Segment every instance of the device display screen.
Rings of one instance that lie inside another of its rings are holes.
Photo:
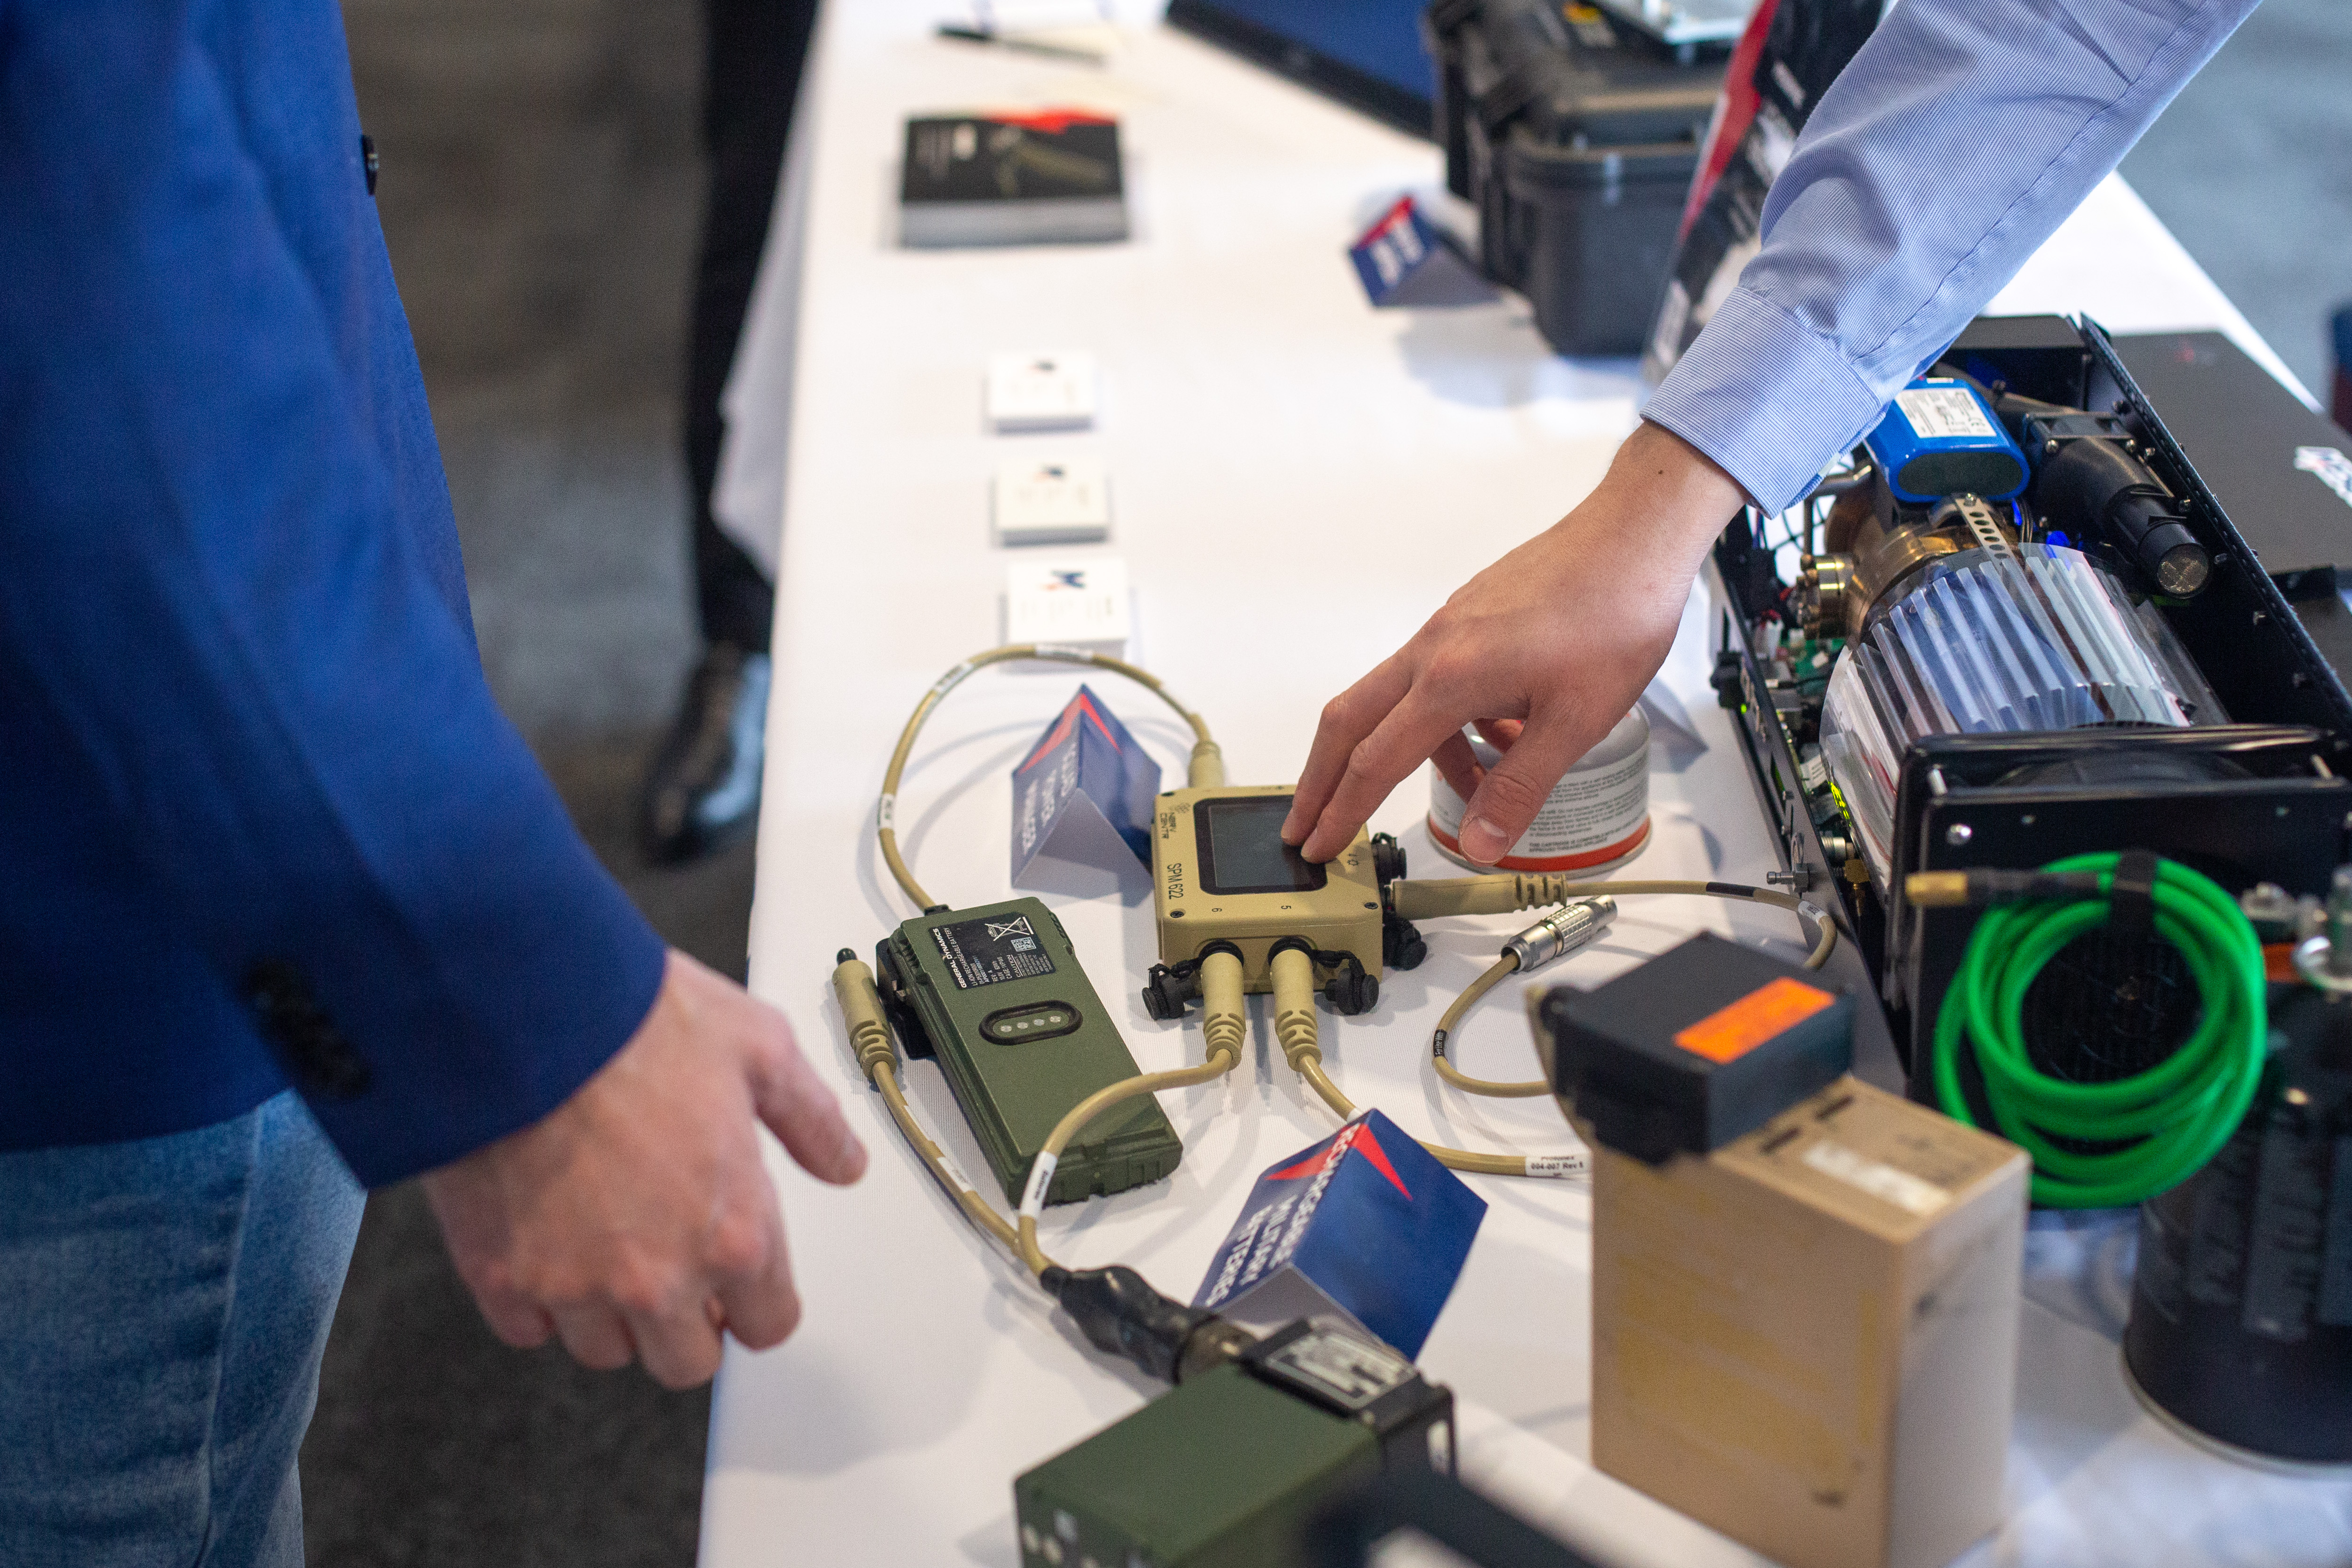
[[[1202,889],[1215,896],[1318,890],[1326,885],[1326,867],[1306,860],[1297,849],[1282,842],[1278,832],[1290,808],[1292,796],[1280,795],[1202,801],[1195,809]]]

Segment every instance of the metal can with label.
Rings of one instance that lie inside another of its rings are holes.
[[[1500,870],[1599,875],[1629,861],[1645,847],[1650,838],[1649,783],[1650,725],[1638,705],[1561,778],[1529,828],[1495,867]],[[1465,804],[1432,764],[1428,832],[1438,850],[1461,864],[1473,865],[1461,854],[1458,838]],[[1502,753],[1471,731],[1465,731],[1481,767],[1492,768]]]

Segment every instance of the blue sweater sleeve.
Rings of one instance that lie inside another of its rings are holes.
[[[16,732],[48,737],[225,985],[268,990],[314,1050],[289,1069],[357,1175],[373,1185],[443,1163],[537,1119],[563,1100],[635,1031],[659,985],[664,948],[588,852],[484,681],[455,566],[455,541],[414,358],[361,174],[347,58],[332,5],[242,5],[232,0],[0,0],[0,702],[17,706]]]
[[[1768,513],[1801,497],[1820,469],[1873,426],[1893,395],[1941,353],[2109,171],[2251,10],[2256,0],[1900,0],[1821,100],[1765,201],[1757,257],[1642,411],[1716,459]]]

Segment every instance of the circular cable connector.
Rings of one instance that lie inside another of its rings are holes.
[[[1379,979],[1358,966],[1350,965],[1328,981],[1323,988],[1323,994],[1335,1011],[1344,1016],[1355,1016],[1370,1011],[1377,1005],[1380,989]]]
[[[1598,937],[1617,918],[1616,901],[1606,894],[1573,899],[1509,940],[1502,950],[1517,959],[1517,972],[1525,975],[1541,969]]]
[[[1407,972],[1415,968],[1426,958],[1427,948],[1424,938],[1412,922],[1392,914],[1384,915],[1382,931],[1382,961],[1386,968]]]
[[[1185,1016],[1192,992],[1190,984],[1164,964],[1155,964],[1150,970],[1141,994],[1148,1015],[1157,1022],[1177,1021]]]

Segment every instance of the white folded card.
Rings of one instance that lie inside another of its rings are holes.
[[[1107,475],[1099,463],[1085,458],[1023,458],[1001,466],[994,481],[992,513],[997,543],[1007,545],[1099,542],[1108,536],[1109,509]]]
[[[1005,595],[1005,639],[1007,643],[1059,645],[1117,657],[1124,655],[1132,630],[1128,575],[1124,562],[1115,557],[1099,557],[1016,563],[1007,569]]]
[[[1094,355],[1082,352],[1036,353],[999,353],[989,360],[985,390],[986,416],[991,427],[997,433],[1089,428],[1097,414],[1097,374]]]

